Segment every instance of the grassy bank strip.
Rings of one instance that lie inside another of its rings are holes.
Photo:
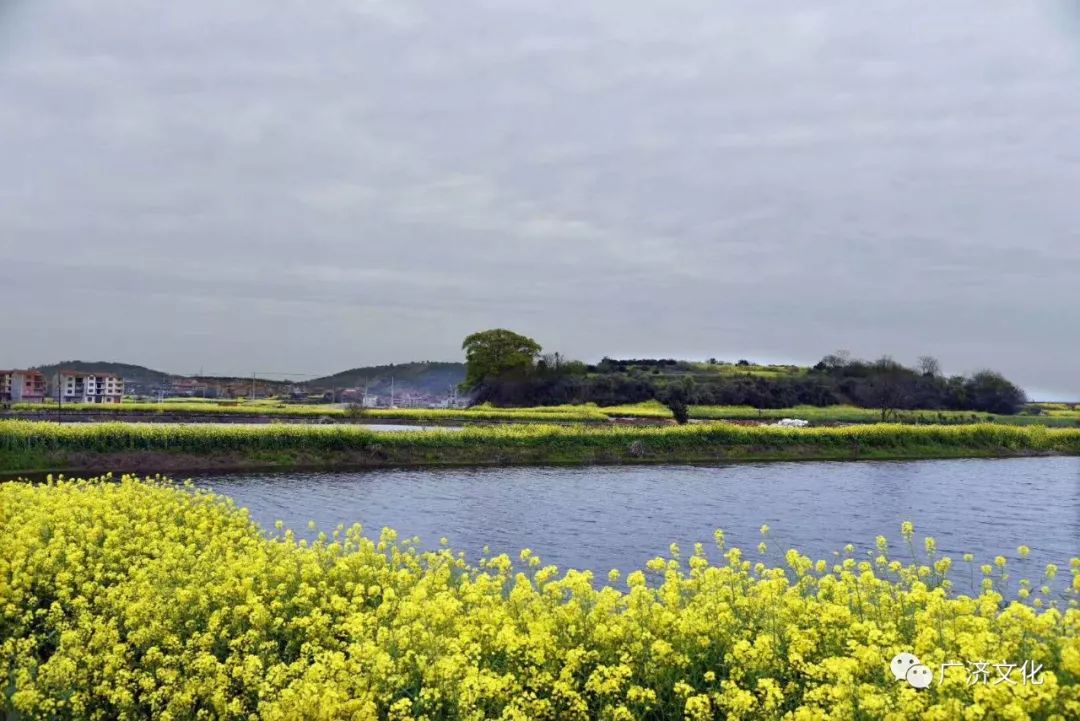
[[[170,416],[190,415],[201,419],[212,415],[345,420],[395,420],[437,424],[443,423],[495,422],[528,423],[604,423],[613,418],[633,418],[655,420],[671,420],[671,410],[656,401],[627,405],[600,407],[593,404],[548,406],[525,408],[501,408],[485,405],[464,409],[399,408],[391,409],[348,409],[336,406],[271,402],[220,403],[200,401],[183,402],[100,404],[65,404],[59,410],[65,413],[90,413],[134,420],[143,414]],[[748,406],[690,406],[690,417],[701,420],[774,421],[786,418],[800,418],[815,424],[844,423],[880,423],[881,410],[844,405],[823,407],[804,406],[776,409],[759,409]],[[962,411],[901,411],[889,420],[909,424],[966,424],[990,422],[1006,425],[1042,425],[1050,427],[1080,427],[1080,410],[1044,409],[1041,415],[1000,415]],[[54,403],[17,403],[12,406],[14,411],[54,414],[58,409]]]
[[[776,409],[759,409],[749,406],[690,406],[690,418],[708,420],[774,421],[786,418],[797,418],[816,423],[853,423],[868,424],[881,422],[881,410],[844,405],[830,406],[799,406]],[[1004,415],[966,411],[900,410],[891,421],[907,424],[958,425],[985,422],[1016,426],[1041,425],[1052,427],[1080,427],[1080,412],[1072,410],[1047,410],[1041,415]],[[599,409],[611,417],[623,417],[656,419],[673,417],[670,410],[656,401],[638,404],[604,407]]]
[[[609,721],[831,719],[957,719],[970,707],[992,710],[969,718],[1068,719],[1080,708],[1080,559],[1017,579],[1008,559],[939,557],[933,539],[915,539],[912,525],[904,523],[894,545],[882,535],[868,555],[850,546],[825,561],[774,545],[765,526],[757,551],[727,547],[723,532],[690,550],[673,545],[642,568],[600,577],[546,565],[531,550],[470,561],[447,546],[428,551],[386,529],[373,539],[359,525],[329,529],[312,541],[299,541],[290,530],[266,533],[228,498],[129,477],[0,485],[0,666],[7,673],[0,694],[0,717],[11,719],[214,719],[284,721],[301,718],[454,721],[470,719]],[[1039,665],[1031,683],[967,683],[969,666],[942,671],[942,681],[920,691],[894,677],[889,661],[901,652],[916,655],[928,674],[957,659],[1006,659]],[[1026,589],[1015,602],[1002,599],[1011,583]]]
[[[532,425],[469,428],[456,432],[436,431],[376,432],[355,426],[274,425],[233,427],[168,424],[109,423],[60,425],[46,422],[0,421],[0,470],[101,469],[103,460],[127,459],[125,468],[148,469],[139,455],[159,454],[148,459],[173,470],[179,467],[165,456],[177,454],[204,462],[206,467],[256,465],[267,462],[283,465],[407,465],[518,463],[598,463],[668,461],[699,462],[731,459],[916,458],[1011,455],[1046,453],[1080,454],[1080,430],[1008,427],[992,424],[961,426],[885,425],[798,429],[710,424],[663,427],[607,427]]]
[[[728,420],[778,420],[784,418],[800,418],[816,423],[881,423],[881,411],[877,409],[839,405],[822,407],[802,406],[780,409],[757,409],[745,406],[691,406],[691,417],[703,419]],[[964,411],[913,410],[896,412],[889,420],[907,424],[968,424],[985,422],[1009,425],[1043,425],[1064,427],[1077,426],[1080,416],[1064,415],[1055,416],[1047,415],[1005,415]]]
[[[60,405],[41,403],[15,403],[12,410],[49,413],[66,412],[127,415],[146,413],[171,415],[188,414],[203,416],[218,414],[227,415],[318,418],[369,420],[411,420],[433,422],[505,421],[526,423],[533,422],[607,422],[610,417],[595,407],[585,406],[561,406],[530,408],[498,408],[482,406],[466,409],[436,409],[414,408],[378,409],[350,409],[320,405],[263,404],[257,403],[226,405],[204,402],[167,403],[69,404]]]

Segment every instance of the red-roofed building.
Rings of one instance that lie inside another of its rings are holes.
[[[34,370],[0,370],[0,402],[41,402],[45,400],[46,392],[46,378],[41,372]]]

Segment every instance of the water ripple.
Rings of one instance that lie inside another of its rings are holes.
[[[1014,558],[1018,544],[1028,544],[1034,552],[1017,570],[1037,578],[1045,562],[1066,566],[1071,556],[1080,556],[1080,458],[1031,458],[895,462],[814,462],[694,466],[627,466],[607,467],[407,469],[271,474],[204,475],[195,482],[231,496],[267,529],[279,518],[299,534],[311,536],[306,523],[313,519],[323,530],[359,522],[371,534],[388,525],[405,537],[419,535],[425,547],[434,547],[442,535],[474,560],[484,546],[515,556],[520,548],[531,548],[548,563],[597,571],[637,568],[678,541],[688,551],[697,540],[712,548],[712,530],[723,527],[730,544],[742,546],[750,559],[756,558],[760,524],[770,524],[769,560],[777,562],[789,546],[823,559],[850,542],[862,552],[872,548],[874,536],[885,533],[896,548],[902,520],[914,521],[918,536],[934,535],[941,550],[957,555],[970,551],[985,560],[999,554]]]

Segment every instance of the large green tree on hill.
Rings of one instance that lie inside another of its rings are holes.
[[[471,334],[465,338],[462,346],[466,356],[466,379],[462,385],[467,389],[473,389],[486,380],[498,378],[513,373],[531,371],[536,358],[542,350],[541,346],[532,339],[505,329],[492,329]]]

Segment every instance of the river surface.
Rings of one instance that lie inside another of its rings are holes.
[[[718,557],[712,542],[713,529],[724,528],[730,545],[739,545],[751,560],[758,558],[759,526],[770,525],[768,560],[778,564],[785,549],[794,547],[816,558],[827,558],[850,542],[864,558],[879,533],[889,537],[896,558],[911,559],[898,531],[903,520],[915,522],[917,550],[921,553],[923,535],[935,537],[939,551],[950,555],[968,577],[959,556],[970,551],[983,563],[1000,554],[1010,558],[1012,578],[1028,577],[1037,582],[1046,563],[1058,563],[1066,580],[1069,558],[1080,555],[1080,458],[1049,458],[883,462],[797,462],[703,466],[627,466],[401,469],[342,472],[259,473],[195,476],[196,483],[232,497],[268,530],[278,518],[302,536],[311,536],[308,521],[329,532],[338,524],[362,523],[369,537],[390,526],[403,537],[420,536],[423,547],[435,547],[442,535],[474,561],[485,547],[517,557],[518,550],[529,547],[547,563],[605,573],[610,569],[633,570],[677,542],[688,553],[699,540]],[[1033,549],[1026,562],[1016,556],[1021,543]]]

